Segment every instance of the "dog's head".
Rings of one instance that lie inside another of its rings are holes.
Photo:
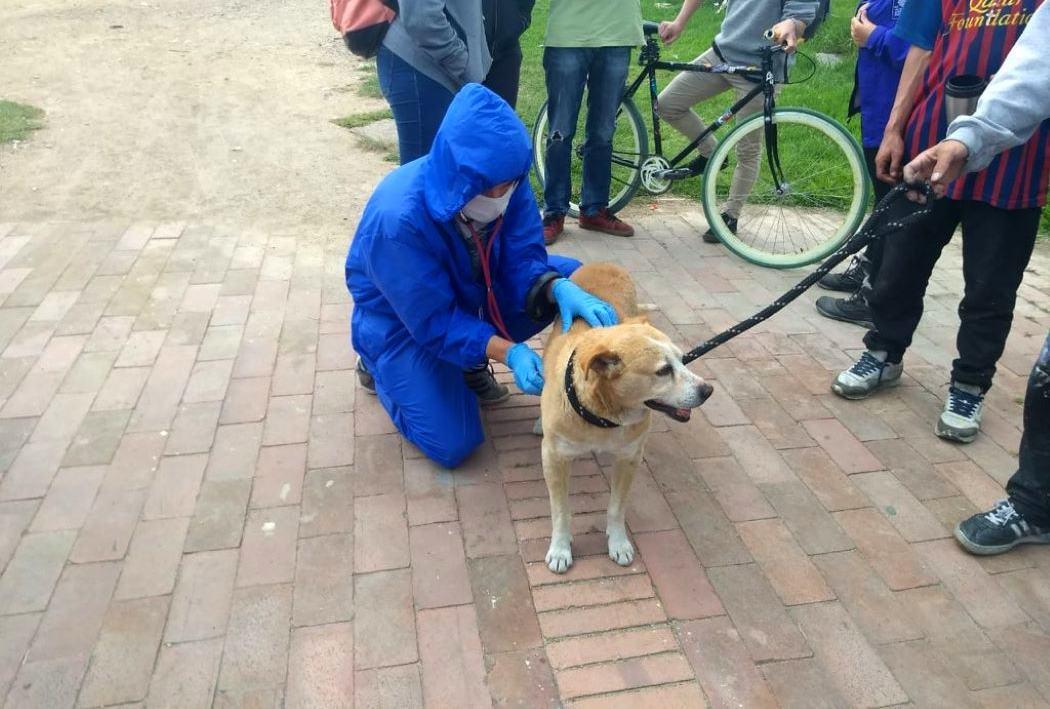
[[[590,330],[577,346],[577,362],[583,373],[583,384],[589,391],[591,399],[598,402],[606,412],[614,414],[647,406],[680,422],[689,421],[692,409],[704,403],[714,391],[712,387],[682,363],[682,351],[663,333],[640,318],[632,318],[617,326]]]

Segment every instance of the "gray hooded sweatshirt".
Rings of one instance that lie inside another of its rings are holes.
[[[756,65],[760,56],[757,50],[760,46],[771,44],[763,36],[764,32],[784,19],[797,19],[809,25],[815,17],[819,4],[818,0],[727,0],[723,6],[725,18],[715,39],[715,43],[724,60],[735,65]]]
[[[391,25],[383,41],[384,46],[418,71],[454,92],[467,83],[483,81],[492,62],[486,39],[480,0],[399,0],[399,15]]]

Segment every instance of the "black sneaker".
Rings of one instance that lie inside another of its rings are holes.
[[[871,309],[859,292],[856,292],[847,298],[837,298],[830,296],[822,296],[818,298],[815,305],[818,312],[828,318],[858,325],[872,330],[874,326]]]
[[[738,219],[724,213],[720,215],[727,227],[733,234],[737,234]],[[702,236],[702,240],[706,243],[720,243],[720,240],[710,227]]]
[[[356,365],[357,378],[361,386],[369,393],[373,395],[376,395],[376,390],[374,378],[367,370],[361,358],[359,356]]]
[[[820,287],[828,290],[853,293],[860,289],[864,279],[865,275],[862,263],[858,257],[854,257],[844,272],[840,273],[832,273],[825,276],[817,282]]]
[[[496,381],[491,366],[491,364],[481,368],[464,372],[464,378],[468,386],[475,394],[483,406],[499,404],[507,400],[511,396],[509,388]]]
[[[969,552],[979,555],[994,555],[1009,551],[1019,544],[1026,543],[1050,544],[1050,530],[1029,524],[1015,509],[1009,500],[1000,500],[992,510],[974,515],[958,524],[955,529],[954,535],[958,542]]]

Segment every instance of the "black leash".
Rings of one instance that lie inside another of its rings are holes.
[[[933,194],[928,184],[902,184],[898,185],[878,203],[863,226],[813,272],[761,311],[707,340],[683,356],[683,361],[686,365],[769,318],[781,310],[811,287],[845,259],[855,254],[874,240],[901,229],[930,213]],[[926,200],[924,205],[914,204],[914,209],[894,220],[887,220],[887,214],[896,201],[906,198],[906,192],[918,192],[924,195]]]

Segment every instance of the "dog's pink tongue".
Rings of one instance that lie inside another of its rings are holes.
[[[680,417],[688,420],[691,416],[691,410],[684,408],[676,409],[676,414]]]

